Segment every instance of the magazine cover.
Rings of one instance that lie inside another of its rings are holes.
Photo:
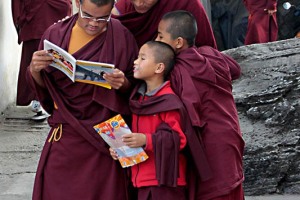
[[[122,141],[122,135],[131,133],[131,131],[125,122],[121,115],[117,115],[112,118],[108,120],[98,124],[94,126],[94,128],[98,134],[102,137],[107,144],[116,151],[119,157],[118,158],[120,163],[123,168],[135,165],[144,161],[147,160],[148,156],[145,151],[141,147],[137,148],[131,148],[125,145]]]
[[[113,73],[114,68],[115,68],[114,64],[105,63],[88,61],[82,60],[76,60],[73,56],[63,49],[47,40],[44,40],[44,50],[48,51],[50,55],[54,57],[54,61],[49,65],[56,68],[61,71],[65,74],[74,82],[76,81],[101,86],[106,88],[111,89],[111,87],[108,83],[103,77],[103,73]]]

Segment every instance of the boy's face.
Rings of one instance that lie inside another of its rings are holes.
[[[158,1],[159,0],[131,0],[131,2],[133,5],[135,9],[138,13],[145,13],[153,7]]]
[[[153,50],[146,44],[141,47],[139,52],[138,57],[134,62],[134,78],[144,80],[148,80],[152,78],[155,74],[156,69],[158,64],[155,61]]]
[[[168,20],[161,20],[158,26],[158,34],[155,40],[158,41],[163,42],[171,46],[174,50],[176,53],[176,48],[177,42],[176,44],[176,39],[172,39],[171,34],[167,32],[167,30],[170,24],[170,21]]]
[[[77,1],[77,5],[79,9],[78,25],[89,35],[94,36],[99,34],[105,31],[107,27],[107,24],[110,19],[111,9],[112,11],[112,5],[110,4],[104,5],[99,7],[95,4],[93,3],[89,0],[84,0],[81,5],[79,1]]]

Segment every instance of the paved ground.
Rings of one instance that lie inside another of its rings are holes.
[[[27,107],[11,107],[2,113],[1,112],[0,121],[0,195],[0,200],[30,200],[31,198],[32,188],[37,164],[44,141],[49,128],[46,121],[37,123],[30,120],[32,113]],[[300,195],[296,196],[280,195],[273,196],[272,194],[268,196],[247,196],[245,200],[300,200]]]

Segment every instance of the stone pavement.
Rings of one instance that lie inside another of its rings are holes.
[[[0,192],[0,200],[30,200],[31,196],[34,178],[37,164],[44,141],[49,130],[49,128],[46,121],[37,123],[30,120],[30,118],[33,114],[28,107],[8,107],[0,117]],[[300,200],[300,195],[296,196],[282,195],[269,195],[267,196],[246,196],[246,200]]]

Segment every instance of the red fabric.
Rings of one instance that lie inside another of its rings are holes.
[[[54,127],[62,123],[62,136],[60,140],[56,142],[50,142],[46,141],[37,170],[33,194],[33,200],[64,199],[80,200],[85,199],[102,199],[120,200],[129,199],[127,187],[128,181],[125,170],[121,168],[120,164],[114,161],[109,154],[108,147],[105,143],[93,128],[94,125],[110,118],[118,113],[125,115],[129,115],[128,102],[128,96],[113,89],[109,90],[102,87],[93,85],[76,82],[74,83],[61,72],[50,66],[41,73],[47,89],[42,89],[35,83],[30,74],[29,69],[27,74],[31,84],[35,90],[43,106],[48,112],[53,114],[48,118],[48,122],[52,129],[48,137],[49,139]],[[118,21],[113,19],[108,24],[107,31],[99,35],[79,50],[73,56],[78,59],[112,63],[118,68],[123,71],[130,81],[132,78],[132,70],[133,62],[137,55],[138,49],[132,34]],[[69,19],[52,26],[47,30],[41,40],[47,39],[64,49],[68,49],[72,29],[76,22],[79,15],[75,15]],[[58,110],[54,109],[53,102],[57,104]],[[43,48],[42,42],[39,49]]]
[[[244,181],[242,159],[244,147],[244,143],[239,125],[238,116],[232,93],[232,86],[231,81],[239,77],[240,73],[240,67],[234,60],[212,48],[206,46],[198,48],[190,48],[183,51],[177,55],[176,64],[171,74],[171,81],[173,90],[182,100],[187,110],[194,127],[201,131],[201,136],[205,149],[209,165],[213,173],[213,177],[206,181],[201,181],[196,192],[194,199],[211,199],[228,193]]]
[[[165,187],[161,186],[163,187],[144,187],[139,189],[138,194],[138,200],[186,200],[185,194],[186,191],[184,187],[178,187],[174,188],[170,187]]]
[[[278,32],[278,28],[276,14],[275,12],[271,17],[268,13],[267,10],[276,10],[277,2],[276,0],[263,0],[259,1],[255,0],[244,0],[244,2],[249,13],[247,32],[246,34],[245,43],[247,45],[257,43],[263,43],[275,41],[277,40]]]
[[[29,84],[27,83],[26,74],[27,69],[30,64],[33,53],[37,50],[39,45],[40,41],[39,39],[34,40],[24,41],[22,45],[22,53],[19,71],[18,78],[17,86],[17,90],[16,105],[25,106],[30,104],[32,100],[37,99],[37,98],[34,92],[31,88]]]
[[[216,42],[214,37],[213,32],[204,8],[199,0],[182,0],[178,1],[170,0],[159,0],[147,13],[141,14],[136,12],[133,5],[130,2],[130,0],[119,0],[116,5],[116,9],[117,8],[121,15],[119,16],[114,16],[118,19],[133,33],[136,39],[139,46],[141,46],[147,41],[155,39],[157,33],[158,25],[163,15],[170,11],[181,10],[186,10],[192,13],[197,20],[198,30],[198,34],[196,37],[196,45],[199,46],[207,45],[212,47],[217,48]]]
[[[55,23],[59,20],[71,14],[72,9],[71,0],[28,0],[24,1],[16,0],[12,0],[12,11],[14,23],[19,29],[19,34],[18,32],[19,39],[19,43],[30,40],[35,39],[40,39],[46,29],[50,26]]]
[[[44,32],[48,27],[66,16],[71,14],[71,5],[70,0],[28,0],[24,1],[16,0],[12,0],[12,12],[14,24],[16,27],[18,35],[18,43],[23,42],[21,59],[19,73],[18,77],[17,96],[16,104],[23,106],[29,105],[32,100],[36,99],[34,92],[30,88],[26,79],[26,74],[27,68],[31,62],[32,54],[38,49],[38,45],[42,36]]]
[[[132,181],[135,187],[139,188],[145,186],[155,186],[159,185],[156,174],[157,167],[156,162],[155,146],[160,144],[157,142],[163,139],[158,136],[155,137],[157,143],[153,144],[152,138],[154,134],[158,131],[158,128],[162,122],[166,123],[175,134],[179,134],[180,142],[180,147],[178,144],[178,149],[174,148],[171,151],[175,152],[181,150],[185,147],[186,143],[186,138],[180,127],[181,123],[180,118],[180,113],[175,110],[171,110],[149,114],[138,114],[136,109],[133,110],[132,127],[132,132],[142,133],[146,134],[147,138],[147,142],[145,150],[149,157],[146,161],[139,164],[131,167],[132,171]],[[168,94],[174,94],[170,86],[169,82],[152,96],[139,96],[139,104],[143,104],[149,102],[153,97],[157,97],[162,96]],[[186,169],[186,160],[182,154],[179,154],[179,176],[177,180],[177,185],[185,185],[186,183],[185,177]],[[131,100],[131,106],[134,102],[134,100]],[[172,168],[177,167],[173,165]],[[173,169],[169,169],[170,171]]]
[[[224,195],[223,196],[211,199],[212,200],[243,200],[245,199],[244,194],[243,187],[242,189],[242,184],[241,184],[238,186],[228,194]]]

